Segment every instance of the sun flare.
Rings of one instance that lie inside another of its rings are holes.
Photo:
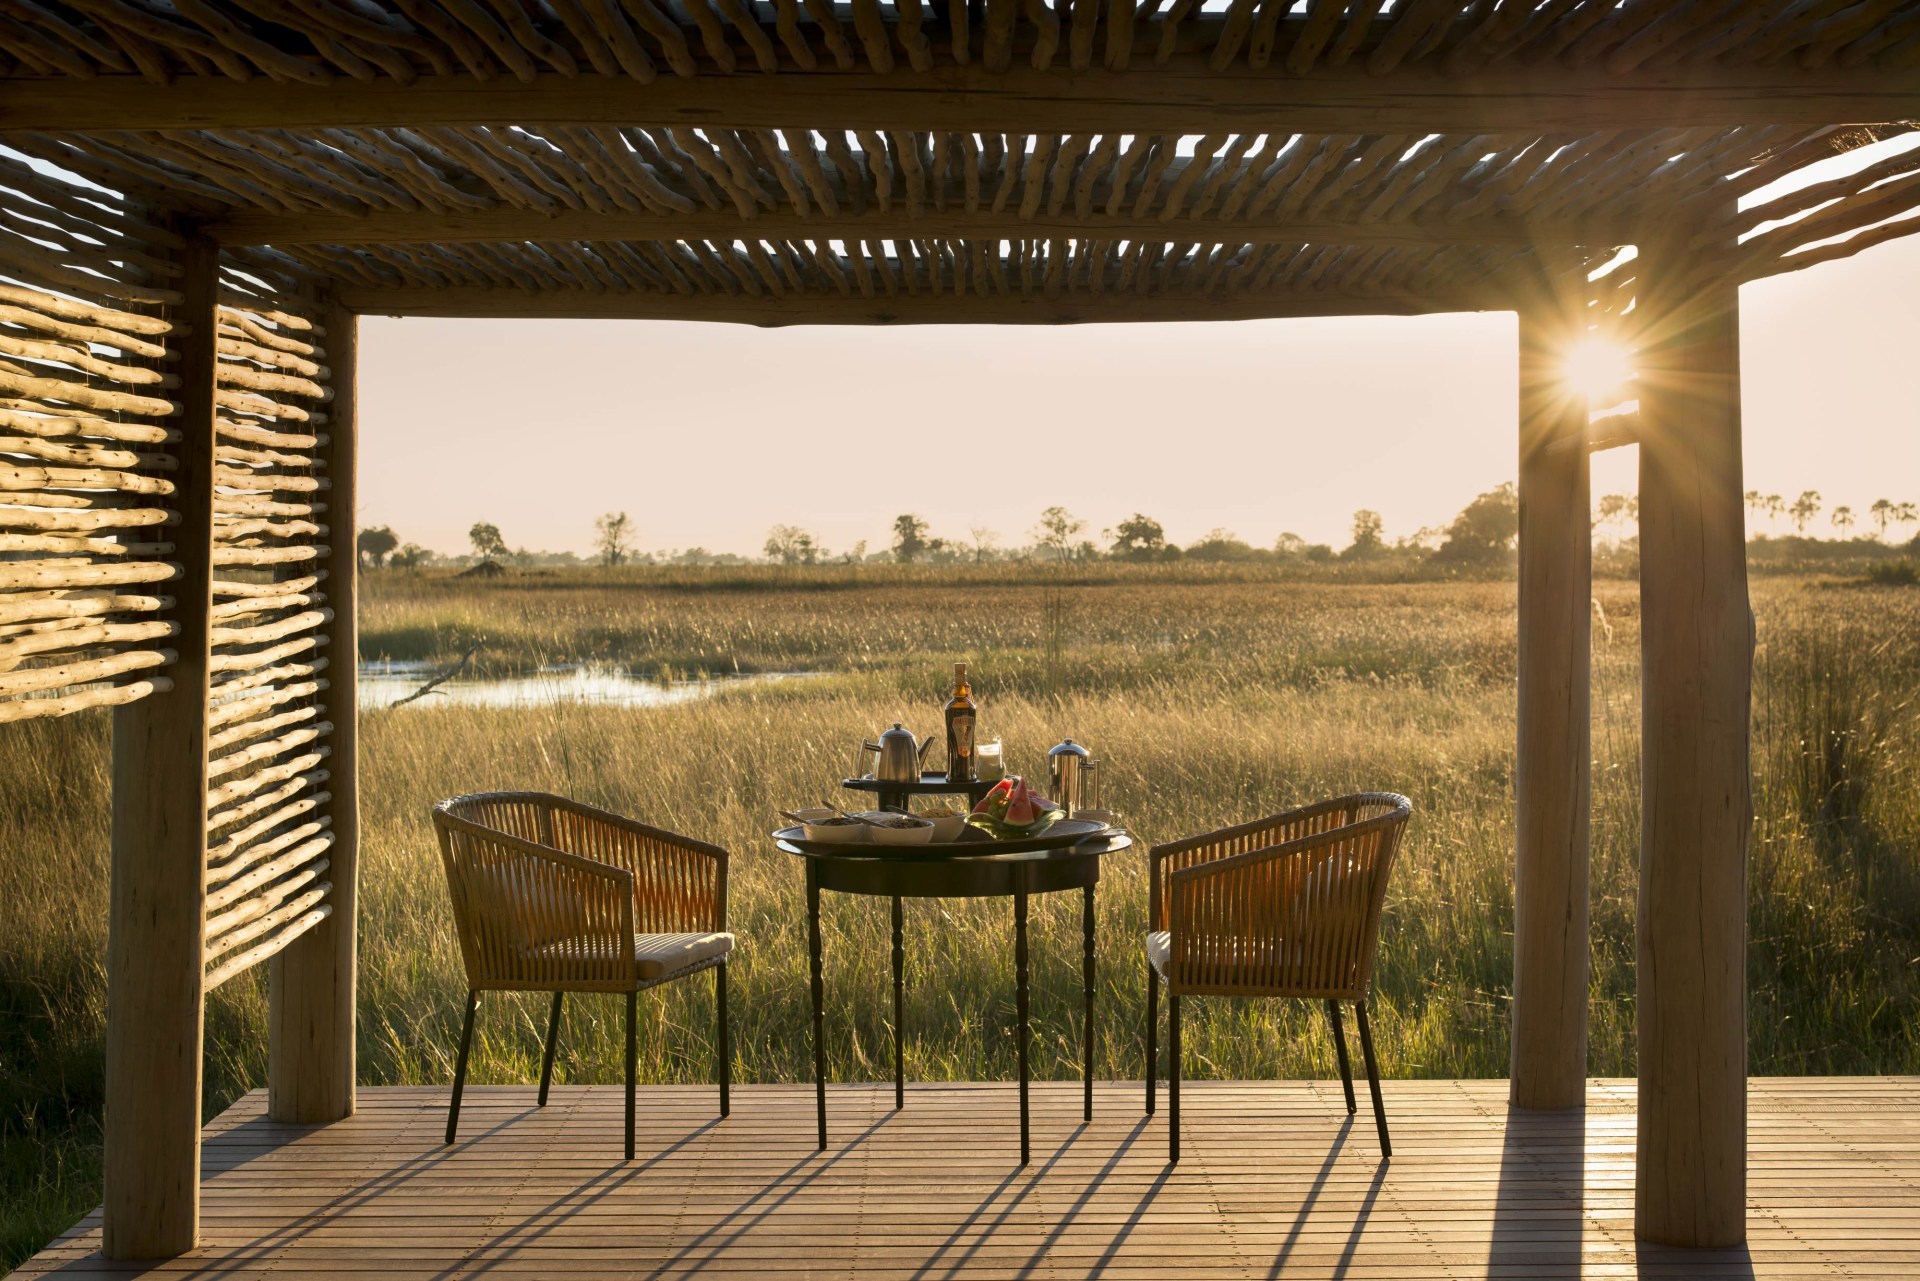
[[[1615,340],[1592,335],[1571,345],[1564,354],[1562,361],[1562,376],[1570,390],[1586,397],[1600,407],[1623,391],[1635,373],[1632,351]]]

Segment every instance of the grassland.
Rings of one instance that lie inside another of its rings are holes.
[[[1064,733],[1093,745],[1109,764],[1109,801],[1151,842],[1357,787],[1391,787],[1413,797],[1417,816],[1393,884],[1378,979],[1381,1058],[1393,1075],[1503,1075],[1510,986],[1514,602],[1509,583],[1324,583],[1243,567],[1097,568],[1065,582],[1030,569],[645,572],[473,580],[370,575],[362,621],[366,656],[442,660],[479,643],[478,662],[494,672],[583,657],[651,672],[819,671],[820,680],[741,687],[676,708],[492,710],[420,704],[363,716],[361,1075],[369,1084],[449,1080],[462,982],[426,810],[441,795],[494,787],[549,788],[703,836],[732,848],[737,1080],[804,1080],[809,1067],[799,871],[766,844],[775,806],[813,800],[847,770],[858,738],[897,718],[930,729],[951,659],[970,658],[986,699],[985,732],[1006,738],[1012,769],[1031,769]],[[1920,1071],[1920,590],[1784,575],[1756,579],[1755,830],[1749,892],[1750,1066],[1755,1073]],[[0,1048],[6,1075],[0,1099],[0,1264],[19,1258],[96,1199],[106,835],[104,718],[9,726],[0,735]],[[1631,582],[1600,583],[1595,634],[1592,1072],[1632,1072],[1633,932],[1638,801],[1637,606]],[[1012,1074],[1011,920],[1005,904],[915,903],[908,908],[908,1073],[922,1079],[1003,1078]],[[888,1053],[885,905],[829,898],[827,918],[830,1071],[843,1080],[884,1077]],[[1245,1077],[1331,1074],[1326,1032],[1302,1005],[1199,1001],[1188,1031],[1192,1074]],[[1100,892],[1100,1064],[1113,1077],[1141,1073],[1144,857],[1136,851],[1111,868]],[[1038,1074],[1073,1075],[1078,1039],[1078,903],[1036,909],[1034,1007]],[[264,986],[250,974],[213,994],[207,1039],[209,1112],[264,1077]],[[642,1075],[657,1082],[707,1079],[711,1036],[708,991],[698,983],[643,1003]],[[539,1003],[506,999],[487,1008],[478,1034],[475,1080],[526,1080],[537,1070]],[[615,1003],[576,1002],[558,1070],[566,1080],[614,1081],[620,1070]]]

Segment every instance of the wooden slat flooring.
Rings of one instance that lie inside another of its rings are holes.
[[[1594,1081],[1585,1114],[1508,1114],[1505,1081],[1392,1081],[1385,1088],[1397,1154],[1382,1164],[1362,1088],[1359,1116],[1347,1118],[1337,1082],[1193,1083],[1185,1088],[1184,1160],[1167,1166],[1165,1114],[1143,1119],[1139,1084],[1101,1085],[1093,1125],[1082,1127],[1078,1084],[1036,1086],[1032,1167],[1018,1168],[1014,1085],[910,1085],[904,1112],[892,1112],[890,1086],[834,1086],[829,1095],[831,1147],[816,1153],[809,1086],[737,1088],[732,1118],[719,1123],[712,1089],[648,1088],[641,1092],[637,1161],[621,1162],[621,1092],[615,1087],[564,1087],[539,1111],[531,1087],[471,1087],[458,1146],[443,1147],[444,1088],[363,1088],[356,1117],[323,1129],[279,1126],[264,1119],[265,1094],[250,1094],[208,1127],[201,1250],[148,1270],[176,1277],[693,1277],[1164,1278],[1882,1277],[1920,1278],[1920,1078],[1756,1079],[1751,1092],[1749,1247],[1696,1253],[1635,1246],[1632,1234],[1633,1083]],[[20,1277],[124,1276],[144,1269],[100,1260],[95,1214],[17,1272]]]

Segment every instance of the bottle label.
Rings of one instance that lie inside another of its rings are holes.
[[[973,754],[974,742],[974,715],[969,712],[962,712],[951,717],[948,728],[950,751],[955,763],[970,761]]]

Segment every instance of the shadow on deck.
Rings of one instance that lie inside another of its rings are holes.
[[[208,1128],[201,1250],[150,1270],[171,1276],[221,1278],[297,1275],[408,1277],[884,1276],[936,1281],[965,1277],[1263,1278],[1920,1276],[1920,1078],[1758,1079],[1751,1090],[1749,1248],[1694,1253],[1637,1247],[1632,1234],[1633,1089],[1630,1082],[1593,1082],[1586,1113],[1508,1113],[1505,1081],[1388,1082],[1396,1157],[1382,1164],[1366,1116],[1348,1118],[1336,1082],[1191,1083],[1184,1092],[1186,1149],[1178,1168],[1166,1165],[1165,1117],[1142,1118],[1139,1085],[1101,1086],[1092,1125],[1082,1124],[1077,1083],[1035,1087],[1033,1165],[1019,1168],[1014,1087],[994,1084],[910,1087],[904,1112],[892,1112],[890,1087],[836,1086],[829,1095],[831,1145],[814,1151],[812,1090],[788,1085],[737,1089],[733,1117],[718,1122],[711,1090],[673,1087],[642,1091],[638,1160],[621,1162],[622,1096],[614,1087],[560,1088],[542,1111],[531,1087],[471,1087],[457,1146],[443,1147],[444,1089],[365,1088],[358,1116],[329,1128],[286,1127],[265,1120],[263,1093],[248,1095]],[[15,1273],[20,1278],[139,1274],[142,1268],[100,1260],[96,1214]]]

